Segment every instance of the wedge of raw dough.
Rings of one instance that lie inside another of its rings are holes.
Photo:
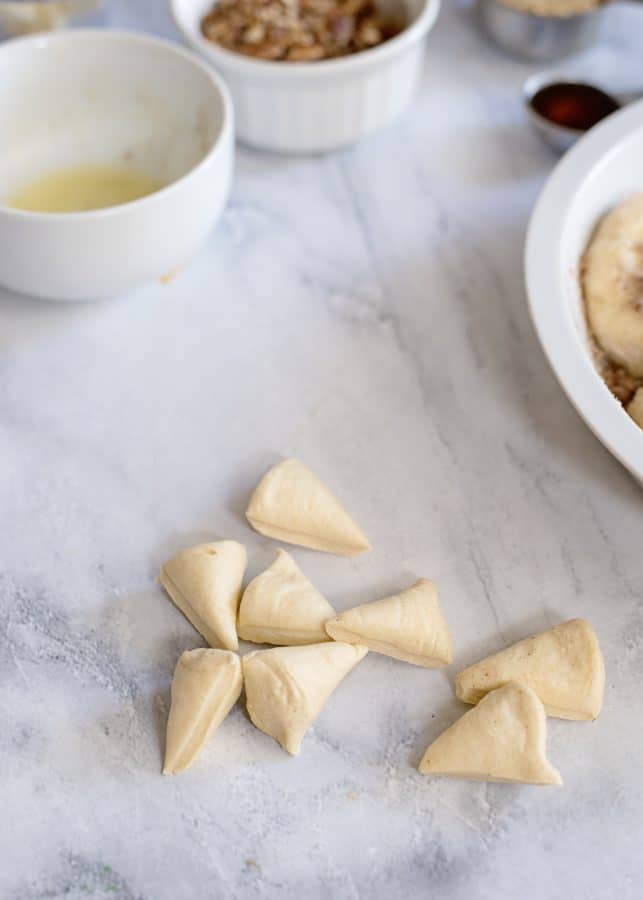
[[[518,681],[534,690],[543,704],[548,715],[572,720],[590,720],[597,717],[602,707],[605,678],[604,662],[596,634],[590,624],[582,619],[573,619],[521,641],[463,670],[456,676],[456,696],[465,702],[475,704],[488,692],[509,681]]]
[[[429,579],[420,579],[411,587],[397,594],[352,608],[326,623],[326,631],[335,640],[362,644],[372,650],[418,666],[435,667],[448,665],[452,660],[452,647],[449,629],[440,609],[435,585]]]
[[[167,726],[167,737],[163,774],[173,774],[184,771],[192,764],[213,732],[217,729],[239,697],[242,689],[242,673],[239,656],[229,651],[202,648],[184,652],[178,660],[171,687],[171,706]]]
[[[444,775],[482,781],[533,783],[538,784],[562,784],[561,775],[546,759],[546,716],[541,702],[530,688],[514,683],[510,683],[490,693],[474,708],[467,712],[435,740],[427,749],[419,767],[421,774]]]
[[[244,591],[239,608],[238,623],[238,634],[242,639],[254,642],[281,645],[300,645],[317,643],[329,640],[324,627],[326,621],[335,614],[335,610],[302,573],[292,557],[280,548],[272,565],[251,581]]]
[[[299,753],[303,736],[318,716],[331,694],[342,680],[367,653],[367,647],[330,642],[298,647],[282,647],[249,653],[242,660],[248,712],[255,726],[278,741],[288,753],[295,755]]]
[[[162,566],[159,580],[175,604],[210,645],[236,651],[238,647],[236,621],[243,577],[247,561],[246,549],[236,541],[225,541],[196,545],[177,554]]]
[[[370,549],[369,541],[334,496],[314,474],[295,459],[289,459],[271,468],[262,479],[252,495],[246,514],[248,520],[254,529],[267,536],[291,543],[340,555],[352,556]]]

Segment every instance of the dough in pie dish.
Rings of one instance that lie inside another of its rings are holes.
[[[643,194],[637,194],[628,198],[601,219],[589,242],[581,263],[581,277],[591,352],[597,371],[612,394],[623,406],[636,425],[643,428]]]
[[[626,200],[606,215],[599,223],[588,245],[582,264],[582,282],[589,326],[597,343],[612,363],[623,368],[633,379],[643,379],[643,194],[636,194]]]
[[[177,663],[171,689],[171,706],[168,720],[165,758],[163,774],[174,774],[184,771],[193,763],[210,737],[223,721],[240,696],[242,685],[242,672],[238,655],[229,651],[203,648],[184,652]]]
[[[281,647],[248,653],[242,660],[248,713],[255,726],[276,740],[290,755],[298,755],[304,735],[314,722],[332,693],[342,680],[367,653],[367,648],[350,644],[329,642],[305,646]]]
[[[177,554],[162,567],[159,580],[175,604],[210,645],[236,651],[238,647],[236,622],[243,578],[247,561],[246,549],[234,540],[196,545]]]
[[[443,775],[483,781],[527,783],[543,785],[563,783],[560,774],[548,761],[546,755],[546,716],[541,702],[530,688],[514,683],[510,683],[484,696],[477,706],[467,712],[436,739],[428,748],[419,766],[421,774]]]
[[[487,693],[510,681],[517,681],[534,690],[543,704],[548,715],[575,720],[590,720],[597,717],[602,707],[605,678],[604,662],[596,634],[590,624],[582,619],[574,619],[532,636],[478,662],[459,673],[456,678],[456,696],[465,702],[475,704]]]
[[[253,528],[260,533],[278,540],[340,555],[352,556],[370,549],[369,541],[334,496],[314,474],[295,459],[288,459],[272,468],[266,473],[253,493],[246,515]]]
[[[435,585],[429,579],[420,579],[410,588],[392,596],[358,606],[343,613],[326,623],[326,631],[335,640],[361,644],[372,650],[418,666],[435,667],[448,665],[452,660],[452,645],[448,626],[440,609]]]
[[[329,640],[324,627],[326,621],[335,614],[335,610],[303,574],[289,553],[279,548],[275,560],[270,567],[253,579],[244,591],[239,608],[238,633],[242,639],[254,642],[281,645],[297,645],[318,643]]]

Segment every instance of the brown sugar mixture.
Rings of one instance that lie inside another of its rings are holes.
[[[379,13],[373,0],[219,0],[201,22],[204,37],[229,50],[259,59],[294,62],[315,61],[340,57],[372,48],[397,35],[405,25],[401,18],[396,20]]]
[[[643,380],[632,375],[624,368],[611,361],[597,343],[590,330],[590,347],[595,366],[607,386],[614,396],[626,407],[633,399],[637,389],[643,387]]]

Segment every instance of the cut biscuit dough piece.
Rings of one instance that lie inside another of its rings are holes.
[[[335,614],[335,610],[302,573],[290,554],[280,549],[272,565],[251,581],[244,591],[239,608],[238,633],[242,639],[254,642],[281,645],[295,645],[312,644],[330,640],[324,628],[326,621]]]
[[[248,520],[254,529],[264,535],[283,541],[339,555],[353,556],[371,548],[369,541],[334,496],[314,474],[295,459],[288,459],[269,470],[264,476],[252,495],[246,514]]]
[[[246,549],[234,540],[200,544],[178,553],[162,567],[159,580],[175,604],[210,645],[236,651],[238,647],[236,621],[243,577],[247,561]]]
[[[435,740],[428,748],[419,766],[421,774],[443,775],[483,781],[528,783],[537,784],[562,784],[561,775],[546,759],[546,718],[542,703],[530,688],[514,683],[510,683],[490,693],[474,708],[467,712]]]
[[[435,585],[427,579],[420,579],[410,588],[392,596],[358,606],[343,613],[326,623],[326,630],[331,637],[336,640],[362,644],[372,650],[418,666],[433,667],[448,665],[452,660],[452,649],[449,629],[440,609]]]
[[[488,692],[509,681],[517,681],[533,689],[543,704],[548,715],[575,720],[590,720],[597,717],[602,707],[605,678],[604,662],[596,634],[590,624],[582,619],[574,619],[532,636],[478,662],[459,673],[456,678],[456,696],[465,702],[475,704]]]
[[[192,764],[213,732],[218,728],[240,696],[242,685],[242,673],[239,656],[229,651],[202,648],[184,652],[178,660],[171,687],[171,706],[167,726],[167,738],[163,774],[173,774],[184,771]]]
[[[367,648],[350,644],[329,642],[299,647],[282,647],[249,653],[242,660],[248,712],[255,726],[276,740],[291,756],[299,753],[304,735],[315,720],[336,687],[367,653]]]

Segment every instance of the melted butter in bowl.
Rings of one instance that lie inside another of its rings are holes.
[[[72,29],[0,43],[0,132],[3,136],[0,157],[0,285],[12,291],[50,299],[82,301],[120,295],[185,264],[203,243],[223,211],[231,181],[233,157],[233,112],[225,86],[211,69],[175,44],[146,36],[113,31]]]
[[[9,198],[6,205],[14,209],[43,213],[73,213],[101,209],[124,204],[152,194],[164,186],[162,182],[144,173],[120,166],[94,165],[61,169],[42,176],[29,183]]]

